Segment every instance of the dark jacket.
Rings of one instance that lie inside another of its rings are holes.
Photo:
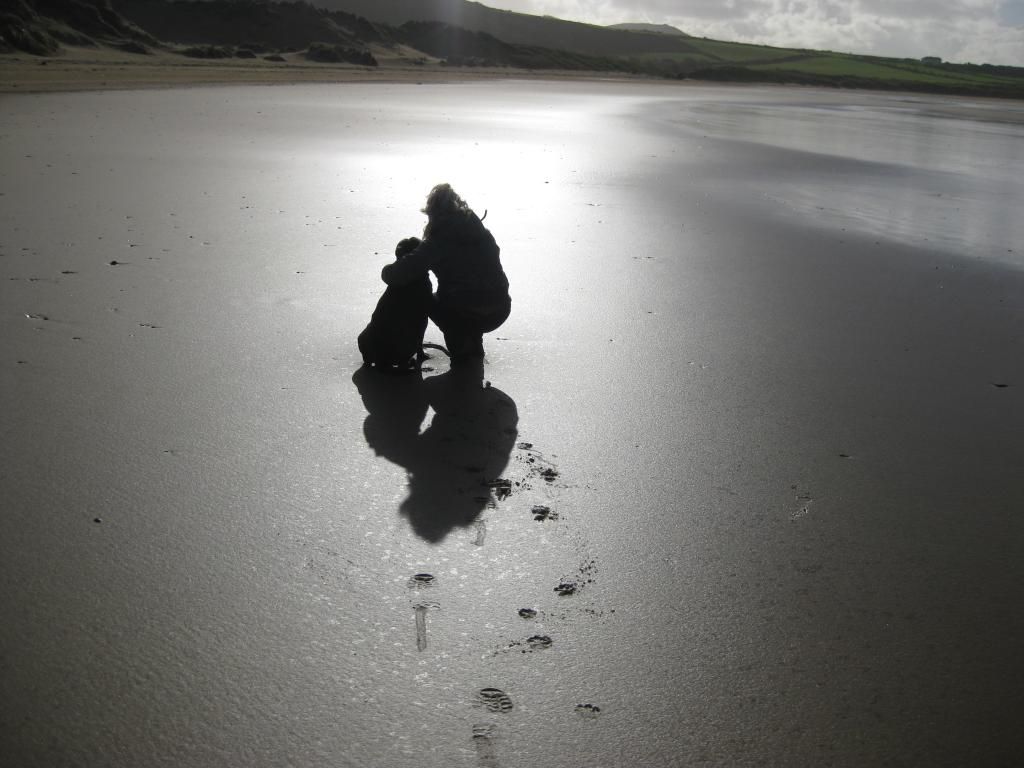
[[[509,284],[500,262],[500,250],[493,237],[474,213],[469,212],[431,222],[426,229],[422,243],[408,256],[384,267],[381,278],[390,285],[404,285],[433,271],[437,279],[437,300],[441,303],[466,309],[483,311],[507,304]]]

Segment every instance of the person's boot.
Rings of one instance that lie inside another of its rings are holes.
[[[482,361],[484,354],[481,334],[474,335],[468,334],[455,339],[446,336],[446,342],[453,367],[476,361]]]

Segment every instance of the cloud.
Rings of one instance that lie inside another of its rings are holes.
[[[1002,24],[1014,26],[1024,26],[1024,0],[1005,0],[999,4],[999,19]]]
[[[599,24],[608,24],[631,21],[671,24],[690,34],[740,42],[752,42],[784,47],[808,48],[913,58],[934,54],[950,61],[984,62],[1024,66],[1024,0],[686,0],[493,0],[493,6]]]
[[[740,18],[702,24],[684,17],[675,19],[678,25],[687,25],[693,34],[789,47],[801,47],[915,58],[927,55],[939,55],[947,60],[1002,63],[1024,65],[1024,30],[1000,23],[997,0],[864,0],[848,3],[837,3],[830,0],[774,0],[770,9],[760,9]]]

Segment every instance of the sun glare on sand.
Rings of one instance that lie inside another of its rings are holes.
[[[438,130],[428,137],[403,136],[396,142],[363,155],[359,160],[375,178],[400,180],[394,205],[417,211],[422,207],[426,194],[436,183],[447,182],[482,216],[486,210],[519,211],[529,210],[540,187],[563,181],[572,173],[570,156],[573,114],[554,113],[549,110],[477,111],[468,108],[463,112],[437,116]],[[446,136],[445,123],[458,123],[460,130],[448,140]],[[510,139],[509,122],[520,126],[515,138]],[[476,137],[471,141],[466,140],[467,132]]]

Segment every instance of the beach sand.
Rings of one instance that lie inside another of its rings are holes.
[[[672,766],[695,765],[1012,765],[1021,762],[1024,500],[1024,313],[1019,126],[982,102],[800,89],[510,82],[205,88],[0,96],[0,428],[0,584],[0,742],[11,765]],[[425,191],[444,179],[464,193],[499,241],[515,304],[509,322],[487,338],[486,387],[455,377],[436,354],[420,378],[383,378],[361,369],[355,342],[383,287],[378,275],[398,239],[420,231]]]
[[[159,50],[146,54],[128,53],[105,47],[82,47],[66,46],[58,55],[38,56],[23,54],[0,54],[0,93],[53,92],[175,87],[207,85],[334,83],[472,82],[513,77],[538,80],[615,80],[623,82],[642,82],[650,79],[631,75],[569,71],[521,70],[504,67],[449,67],[434,61],[419,65],[407,57],[377,51],[379,67],[309,61],[300,53],[282,54],[283,61],[275,62],[264,59],[199,59]]]

